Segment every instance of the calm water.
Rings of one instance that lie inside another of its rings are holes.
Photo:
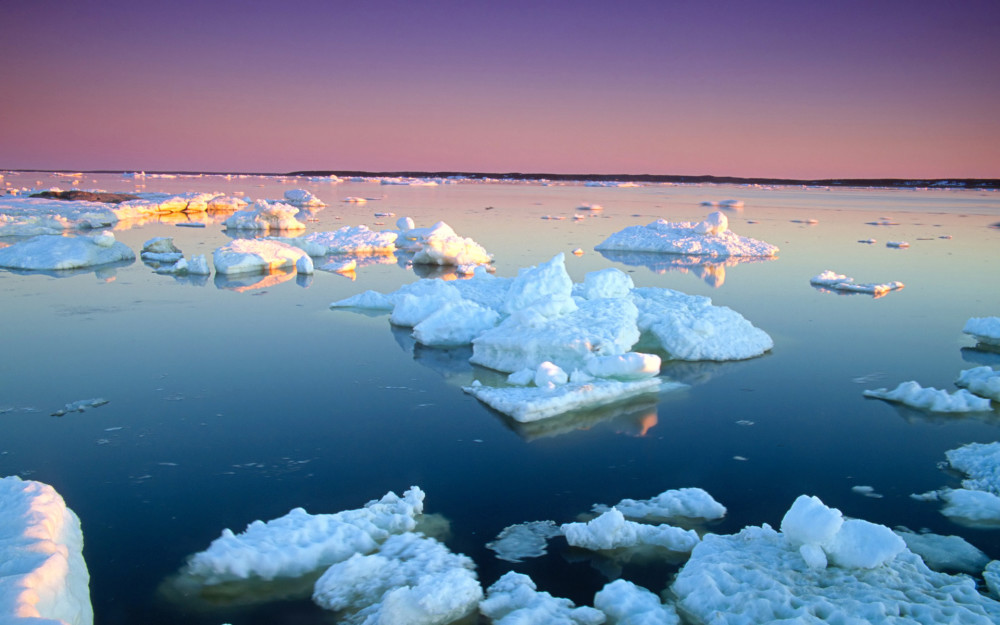
[[[530,574],[542,589],[586,604],[611,576],[620,575],[660,592],[677,568],[657,563],[614,563],[589,557],[554,539],[547,556],[515,565],[498,559],[484,545],[507,525],[536,520],[571,521],[594,504],[649,497],[669,488],[703,487],[730,510],[711,531],[730,534],[749,524],[777,524],[797,494],[814,494],[846,514],[885,524],[961,535],[994,558],[1000,558],[1000,533],[962,528],[909,495],[957,483],[937,466],[949,448],[998,439],[1000,415],[935,416],[863,398],[861,391],[910,380],[948,390],[961,369],[1000,362],[1000,355],[975,351],[961,329],[968,317],[999,315],[1000,194],[983,192],[780,189],[699,186],[620,188],[462,183],[430,188],[256,178],[146,179],[144,188],[121,176],[86,176],[78,186],[116,191],[215,191],[278,199],[286,188],[307,188],[329,204],[309,231],[361,224],[387,228],[405,214],[423,226],[442,219],[495,254],[498,276],[581,247],[586,254],[566,258],[574,281],[593,270],[614,266],[629,272],[637,286],[666,287],[714,298],[772,334],[776,348],[764,357],[736,363],[665,363],[662,374],[691,384],[687,390],[571,419],[524,426],[511,423],[461,392],[460,386],[490,373],[468,366],[469,351],[422,349],[384,317],[329,310],[330,303],[368,289],[388,292],[418,277],[398,261],[360,267],[355,281],[328,272],[261,285],[211,278],[200,283],[155,274],[141,262],[63,276],[0,271],[4,356],[0,370],[0,475],[15,474],[53,484],[82,519],[97,623],[326,623],[331,619],[305,597],[231,606],[172,598],[159,589],[192,553],[205,549],[224,527],[240,531],[252,520],[275,518],[300,505],[313,513],[336,512],[415,484],[427,491],[426,510],[450,521],[449,547],[475,559],[484,588],[510,569]],[[724,267],[668,266],[664,258],[609,259],[592,248],[615,230],[663,216],[674,221],[702,219],[708,211],[699,201],[745,199],[745,210],[728,213],[732,230],[781,246],[779,259]],[[172,236],[185,254],[208,253],[229,240],[217,225],[199,230],[153,221],[115,232],[135,250],[154,236]],[[883,298],[822,293],[808,279],[827,268],[865,282],[903,281],[906,287]],[[69,186],[73,180],[36,174],[5,174],[10,187]],[[57,418],[48,415],[68,402],[94,397],[111,400],[106,406]],[[571,219],[583,202],[602,204],[605,211],[581,221]],[[850,488],[871,485],[883,498],[862,497]],[[347,196],[383,197],[360,206],[341,202]],[[910,249],[888,249],[886,240],[908,240]],[[895,226],[868,225],[882,217],[899,223]]]

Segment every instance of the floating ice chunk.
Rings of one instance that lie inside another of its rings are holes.
[[[496,552],[496,558],[512,562],[520,562],[525,559],[541,556],[547,554],[547,543],[550,538],[561,535],[561,531],[554,522],[549,520],[530,522],[506,527],[499,533],[496,540],[486,544],[486,547]]]
[[[983,552],[959,536],[945,536],[929,533],[916,533],[903,528],[896,528],[896,532],[905,542],[908,549],[916,554],[920,555],[929,568],[938,571],[957,571],[972,574],[979,574],[989,562],[989,557]]]
[[[996,346],[1000,346],[1000,317],[985,317],[981,318],[970,318],[966,323],[962,331],[966,334],[973,336],[979,343]]]
[[[330,304],[330,308],[354,308],[366,310],[385,311],[392,311],[394,304],[391,297],[375,291],[369,290],[353,296]]]
[[[773,347],[773,341],[767,333],[755,327],[741,315],[726,307],[712,306],[710,298],[688,295],[667,289],[649,288],[637,288],[632,291],[632,300],[639,309],[638,326],[641,331],[652,335],[672,358],[679,360],[715,360],[720,361],[746,359],[761,355]]]
[[[671,586],[671,591],[678,599],[678,610],[695,622],[721,625],[782,622],[871,623],[909,622],[930,625],[943,622],[992,623],[1000,620],[1000,603],[983,596],[976,589],[974,580],[966,576],[956,576],[930,571],[918,556],[904,549],[893,559],[872,569],[812,568],[806,566],[798,549],[782,535],[766,526],[748,528],[733,536],[705,535]]]
[[[499,319],[499,313],[468,300],[448,301],[425,317],[414,326],[413,336],[421,344],[438,347],[469,345],[475,337],[496,325]]]
[[[561,525],[561,530],[570,545],[592,550],[608,550],[644,546],[656,546],[683,553],[690,552],[700,540],[696,532],[664,524],[658,525],[650,525],[626,520],[623,514],[615,508],[611,509],[587,523],[569,523]]]
[[[287,203],[297,207],[310,207],[315,208],[324,207],[327,205],[307,189],[291,189],[284,192],[284,199]]]
[[[615,268],[600,270],[587,273],[582,284],[578,288],[574,288],[574,294],[589,300],[604,298],[627,298],[634,287],[634,283],[629,275]]]
[[[67,201],[55,199],[29,198],[0,196],[0,236],[34,236],[46,234],[58,235],[67,230],[82,229],[96,229],[114,226],[120,220],[108,204],[91,201]]]
[[[573,284],[565,268],[565,256],[561,252],[550,260],[533,267],[519,269],[518,276],[510,283],[502,311],[509,314],[521,310],[554,301],[559,302],[569,302],[554,312],[558,314],[569,312],[575,308],[571,300]]]
[[[474,612],[484,594],[474,572],[474,563],[466,556],[452,553],[435,539],[409,533],[389,537],[376,553],[369,555],[357,554],[330,567],[316,583],[312,600],[325,609],[350,612],[343,619],[344,623],[395,625],[433,625],[450,623]]]
[[[907,242],[903,241],[888,241],[886,244],[887,247],[894,248],[907,248],[911,245]]]
[[[93,624],[93,612],[90,601],[88,570],[82,554],[83,536],[79,519],[52,486],[34,481],[24,481],[15,476],[0,478],[0,574],[0,622],[13,624],[22,623],[89,625]]]
[[[739,256],[752,257],[773,257],[780,251],[776,246],[760,241],[738,235],[728,230],[728,221],[724,214],[715,211],[705,221],[696,223],[688,222],[671,223],[661,219],[644,226],[631,226],[613,234],[594,248],[599,251],[613,251],[651,252],[719,257]]]
[[[397,291],[392,298],[394,305],[389,321],[396,326],[413,327],[440,310],[445,304],[458,302],[462,300],[460,292],[453,286],[445,281],[426,278]],[[431,336],[432,329],[428,327],[428,336]]]
[[[235,239],[226,245],[215,250],[213,254],[213,261],[217,273],[227,275],[246,273],[265,273],[270,271],[294,267],[301,273],[312,273],[313,265],[310,256],[299,248],[275,240],[253,239]]]
[[[650,591],[623,579],[618,579],[604,586],[604,588],[596,593],[594,600],[594,607],[604,612],[607,617],[606,625],[680,625],[680,619],[673,607],[661,603],[659,597]]]
[[[268,580],[297,577],[344,560],[358,553],[369,553],[392,535],[412,531],[416,526],[415,516],[422,514],[424,493],[414,485],[400,497],[390,492],[378,500],[369,501],[363,508],[330,514],[311,515],[301,508],[295,508],[284,516],[267,522],[253,521],[243,533],[235,534],[227,528],[207,549],[192,556],[183,570],[184,575],[199,579],[203,584],[212,585],[230,581],[257,578]]]
[[[624,382],[613,380],[594,380],[586,383],[572,382],[551,388],[543,387],[519,387],[503,388],[489,387],[477,384],[463,387],[464,390],[492,408],[522,423],[532,422],[562,414],[574,410],[589,409],[617,402],[641,394],[685,388],[681,383],[661,383],[661,378],[650,378],[636,381]]]
[[[683,488],[674,490],[667,490],[647,500],[624,499],[613,506],[629,519],[653,522],[674,519],[694,519],[715,520],[726,516],[726,508],[715,500],[709,493],[699,488]],[[593,507],[593,512],[602,513],[608,510],[608,506],[598,504]]]
[[[610,378],[622,380],[630,380],[646,378],[658,375],[660,371],[661,361],[660,356],[635,352],[630,352],[622,355],[602,356],[591,356],[587,358],[585,364],[587,373],[592,376],[602,378]]]
[[[277,239],[303,249],[310,255],[315,257],[333,254],[392,254],[396,248],[395,243],[398,237],[398,233],[385,231],[381,232],[376,232],[363,225],[357,226],[346,226],[331,232],[316,232],[300,237]]]
[[[589,211],[596,212],[603,211],[604,207],[601,204],[585,203],[577,207],[577,210],[582,211]]]
[[[719,201],[719,207],[734,210],[742,210],[744,207],[744,201],[740,200],[730,199]]]
[[[367,198],[354,196],[349,196],[342,201],[349,203],[363,204],[367,202]]]
[[[827,507],[819,498],[814,496],[800,495],[786,513],[781,522],[781,530],[792,546],[799,546],[805,544],[823,545],[829,543],[841,528],[844,522],[841,512],[837,509]]]
[[[876,493],[874,487],[865,485],[856,485],[851,488],[852,492],[854,492],[870,498],[882,498],[883,495]]]
[[[863,568],[872,569],[883,565],[891,561],[906,548],[905,542],[887,527],[859,519],[847,519],[830,541],[822,546],[832,564],[844,568]]]
[[[122,202],[112,207],[113,212],[122,220],[139,219],[151,216],[167,214],[216,212],[230,212],[238,210],[246,206],[247,202],[240,198],[229,197],[218,193],[189,192],[178,194],[156,193],[142,193],[139,198]]]
[[[1000,372],[994,370],[988,366],[981,366],[961,371],[959,377],[955,384],[968,389],[974,394],[1000,402]]]
[[[51,416],[62,416],[70,412],[84,412],[90,408],[99,407],[108,404],[109,400],[102,398],[89,399],[79,400],[66,404],[63,408],[51,413]]]
[[[963,488],[985,491],[1000,496],[1000,441],[987,444],[977,443],[971,443],[946,452],[946,456],[950,465],[967,476],[962,481]]]
[[[144,243],[140,253],[142,260],[147,261],[163,263],[175,263],[183,258],[181,250],[174,245],[172,237],[156,237],[149,240]]]
[[[909,406],[934,412],[957,413],[981,411],[987,411],[991,409],[990,400],[975,395],[964,389],[960,389],[952,393],[947,391],[929,387],[923,388],[915,380],[901,383],[891,391],[885,388],[863,391],[864,396],[876,398],[899,403]]]
[[[841,291],[867,293],[877,296],[881,296],[893,290],[902,289],[905,285],[900,281],[878,284],[858,284],[853,281],[855,279],[827,270],[810,279],[810,283],[815,286],[819,286]]]
[[[274,231],[305,230],[305,225],[296,219],[299,209],[293,206],[278,202],[272,203],[258,199],[249,209],[238,211],[228,218],[223,224],[226,230],[243,230],[267,232]]]
[[[963,489],[948,489],[938,492],[938,498],[945,502],[945,506],[941,509],[941,513],[955,522],[968,527],[988,529],[1000,528],[1000,497],[990,492],[961,488]]]
[[[576,607],[573,602],[567,599],[554,597],[546,592],[539,592],[533,580],[526,575],[510,571],[501,577],[487,589],[487,596],[479,605],[479,611],[496,625],[528,625],[539,624],[568,625],[600,625],[605,622],[605,614],[598,610],[587,606]]]
[[[28,270],[64,270],[97,266],[115,262],[135,260],[135,253],[126,245],[115,240],[114,234],[109,231],[105,231],[97,235],[66,237],[54,235],[39,235],[0,249],[0,267]]]
[[[526,368],[535,368],[544,361],[550,361],[568,371],[584,368],[590,355],[620,355],[628,352],[640,337],[636,321],[639,312],[629,299],[600,299],[581,302],[578,309],[568,314],[550,315],[552,308],[546,308],[539,314],[536,308],[524,310],[503,320],[498,326],[483,333],[473,340],[473,354],[471,362],[500,371],[511,372]]]
[[[414,252],[413,260],[415,264],[445,265],[471,268],[468,272],[477,265],[489,265],[493,260],[483,247],[472,239],[457,235],[449,225],[442,221],[435,224],[429,228],[415,228],[401,232],[396,244],[402,249]]]

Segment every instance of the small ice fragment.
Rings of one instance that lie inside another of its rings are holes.
[[[853,492],[872,498],[882,498],[883,495],[876,493],[873,487],[865,485],[856,485],[851,488],[852,492]]]
[[[910,244],[905,241],[888,241],[886,244],[887,247],[894,248],[908,248]]]
[[[572,254],[577,255],[575,256],[580,256],[584,254],[584,250],[581,248],[574,248],[576,249],[572,250]]]
[[[486,544],[486,547],[496,552],[496,558],[512,562],[520,562],[524,559],[538,557],[546,554],[548,539],[561,535],[561,531],[552,520],[523,523],[506,527],[499,533],[496,540]]]

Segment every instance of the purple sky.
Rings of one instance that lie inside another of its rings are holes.
[[[524,172],[701,174],[809,178],[836,177],[1000,177],[1000,1],[773,1],[527,2],[468,0],[451,2],[296,0],[53,1],[7,2],[0,13],[0,168],[244,171],[280,172],[307,169],[518,171]]]

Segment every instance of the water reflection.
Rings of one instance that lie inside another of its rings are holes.
[[[40,275],[57,278],[67,278],[85,274],[94,273],[99,282],[113,282],[117,277],[117,273],[118,269],[130,266],[135,263],[134,259],[114,262],[96,266],[76,268],[72,269],[50,270],[41,269],[37,270],[31,270],[4,268],[3,270],[13,274],[25,276],[34,275]]]
[[[980,366],[1000,366],[1000,349],[994,346],[978,344],[974,347],[965,347],[961,348],[961,356],[963,361]]]
[[[671,271],[694,274],[711,286],[716,288],[720,287],[725,283],[727,267],[733,267],[742,263],[757,263],[775,260],[775,258],[730,257],[722,259],[704,256],[667,254],[651,252],[636,252],[605,250],[598,251],[608,260],[630,266],[644,266],[656,273],[664,273]]]
[[[293,268],[289,270],[276,270],[266,274],[242,274],[228,275],[216,273],[214,279],[215,288],[234,291],[241,293],[272,287],[282,283],[294,280],[300,287],[307,288],[311,285],[312,276],[307,274],[300,274]]]

